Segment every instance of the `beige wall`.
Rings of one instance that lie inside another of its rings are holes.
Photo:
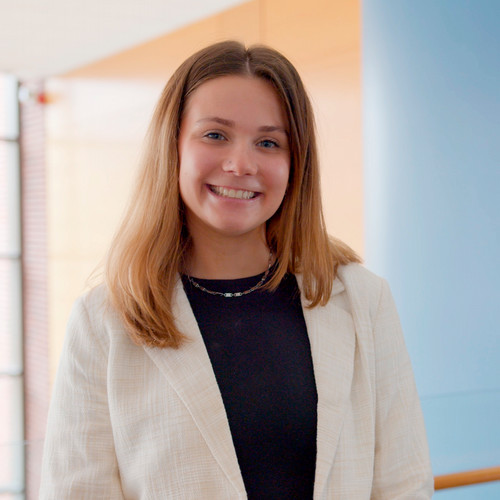
[[[331,233],[341,238],[362,254],[363,248],[361,145],[360,46],[360,6],[357,0],[311,0],[307,2],[279,0],[255,0],[150,42],[49,81],[48,90],[52,102],[47,108],[47,154],[49,278],[49,324],[51,339],[51,377],[55,372],[67,319],[72,302],[84,289],[87,278],[103,258],[128,196],[147,123],[161,89],[173,70],[192,52],[214,41],[235,38],[246,43],[262,42],[278,48],[295,63],[309,91],[316,111],[322,167],[322,183],[326,220]]]

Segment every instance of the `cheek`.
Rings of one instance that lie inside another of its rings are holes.
[[[186,188],[185,171],[181,168],[179,171],[179,182],[178,180],[179,188],[179,193],[182,200],[186,205]]]
[[[193,163],[190,153],[182,156],[179,168],[179,188],[180,196],[185,205],[189,207],[193,204],[198,196],[199,186],[199,182],[196,167],[196,163]]]
[[[180,163],[180,177],[183,178],[187,182],[192,181],[190,182],[202,181],[211,171],[213,167],[213,163],[209,155],[205,154],[201,148],[191,148],[186,150],[182,156]]]
[[[275,190],[284,194],[288,186],[290,169],[289,164],[285,163],[277,165],[272,169],[270,182],[271,182]]]
[[[179,184],[181,195],[182,196],[189,192],[195,190],[199,182],[202,172],[201,166],[194,156],[191,152],[186,152],[181,159],[179,169]]]

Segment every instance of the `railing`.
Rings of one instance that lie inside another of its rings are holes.
[[[500,481],[500,466],[495,467],[461,472],[436,476],[435,478],[435,490],[438,490],[463,486],[494,481]]]

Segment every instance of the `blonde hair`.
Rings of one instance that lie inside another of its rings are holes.
[[[266,288],[276,289],[286,272],[303,274],[302,290],[311,307],[328,302],[338,266],[352,262],[359,262],[359,257],[345,244],[328,236],[322,214],[319,172],[312,107],[297,71],[282,54],[263,45],[247,48],[238,42],[227,41],[212,45],[192,55],[178,68],[165,86],[154,113],[147,135],[141,169],[130,204],[109,251],[106,268],[106,281],[114,305],[121,315],[134,343],[160,347],[179,347],[186,337],[176,325],[172,310],[174,289],[183,267],[183,258],[190,244],[178,182],[179,168],[177,145],[180,123],[187,100],[194,90],[208,80],[228,75],[244,75],[264,79],[274,87],[288,118],[291,165],[287,192],[280,207],[267,223],[266,233],[268,245],[277,258],[277,267]]]

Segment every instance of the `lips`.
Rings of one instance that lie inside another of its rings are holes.
[[[254,198],[259,193],[245,190],[240,190],[211,185],[209,185],[209,188],[213,193],[226,198],[238,199],[247,200]]]

